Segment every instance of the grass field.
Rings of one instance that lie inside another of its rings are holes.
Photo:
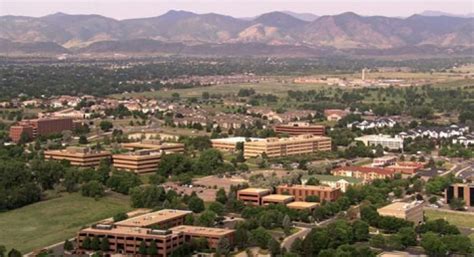
[[[7,212],[0,213],[0,244],[5,245],[9,249],[13,247],[19,250],[24,254],[33,250],[59,242],[63,241],[74,236],[81,227],[112,216],[120,212],[130,211],[129,202],[125,197],[108,196],[97,201],[92,198],[84,197],[77,193],[65,194],[57,198],[40,202]]]
[[[450,212],[446,212],[435,210],[425,210],[425,215],[429,220],[444,219],[448,221],[451,224],[461,227],[470,228],[474,228],[474,215],[470,215],[467,213],[457,212],[459,213]]]
[[[220,85],[205,87],[199,87],[183,89],[162,90],[151,92],[117,94],[112,96],[116,98],[129,97],[137,97],[160,98],[170,98],[173,93],[179,93],[180,97],[184,98],[197,97],[201,97],[203,92],[208,92],[212,94],[220,94],[224,95],[237,93],[241,89],[248,89],[253,88],[258,93],[270,93],[279,96],[286,96],[288,90],[300,90],[305,91],[319,89],[323,87],[327,87],[326,85],[318,84],[298,84],[288,83],[266,82],[255,84],[234,84]]]

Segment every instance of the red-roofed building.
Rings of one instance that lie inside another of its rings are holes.
[[[403,175],[413,175],[418,171],[423,168],[424,168],[425,164],[420,162],[397,162],[393,165],[391,165],[385,168],[394,170],[396,173],[400,173]]]
[[[365,182],[375,180],[373,179],[378,179],[393,178],[396,172],[394,170],[385,168],[366,167],[362,166],[344,166],[331,170],[331,174],[335,176],[341,176],[352,177],[356,178],[361,179]]]

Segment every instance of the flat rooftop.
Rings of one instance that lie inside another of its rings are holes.
[[[250,141],[254,142],[255,141],[263,141],[266,139],[260,138],[256,138],[252,137],[248,138],[244,137],[227,137],[229,138],[225,138],[211,139],[211,142],[226,143],[238,143]]]
[[[201,236],[224,236],[229,234],[234,233],[235,230],[230,229],[218,228],[202,227],[196,226],[180,225],[182,226],[178,226],[170,228],[170,230],[177,233],[181,232],[192,235]]]
[[[135,236],[142,236],[146,235],[151,236],[158,238],[165,238],[170,235],[179,234],[179,232],[177,231],[170,231],[173,233],[166,235],[164,230],[156,230],[145,228],[133,227],[129,227],[117,226],[109,225],[112,227],[109,229],[103,229],[91,227],[86,228],[81,230],[80,232],[84,232],[97,233],[111,235]],[[152,231],[160,232],[164,234],[156,233],[152,233]]]
[[[396,212],[409,210],[413,208],[418,206],[421,203],[419,202],[416,201],[408,203],[404,202],[395,202],[383,207],[379,208],[378,209],[378,210],[383,211],[396,211]]]
[[[185,216],[192,213],[191,211],[165,209],[158,211],[149,213],[121,221],[114,223],[118,226],[139,227],[145,227],[160,223],[165,222],[169,220]]]
[[[351,177],[341,176],[325,175],[315,174],[317,175],[312,175],[304,176],[305,179],[309,179],[309,178],[313,177],[317,179],[322,182],[326,181],[335,182],[342,180],[344,180],[350,183],[361,183],[364,181],[361,179]]]
[[[296,202],[287,203],[289,204],[285,205],[290,208],[297,209],[309,209],[314,208],[319,205],[318,203],[314,202],[294,201]]]
[[[270,190],[269,189],[259,188],[244,188],[246,189],[242,189],[237,192],[241,193],[256,194],[266,193],[270,193]]]
[[[291,195],[275,194],[271,194],[263,197],[262,196],[262,200],[265,201],[274,201],[278,202],[282,201],[291,200],[295,198]]]
[[[276,188],[281,188],[286,189],[284,188],[290,189],[294,189],[309,190],[326,191],[330,191],[328,192],[339,190],[339,189],[332,188],[329,186],[323,186],[305,185],[301,185],[297,184],[299,185],[281,185]]]

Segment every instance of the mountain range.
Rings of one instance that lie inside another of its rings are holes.
[[[214,13],[202,14],[172,10],[160,16],[145,18],[118,20],[98,15],[73,15],[58,13],[41,17],[11,16],[0,16],[0,52],[7,53],[19,52],[24,53],[113,52],[170,51],[174,53],[198,50],[211,53],[213,49],[243,49],[245,53],[245,46],[258,48],[260,53],[284,51],[306,53],[320,53],[330,48],[332,52],[369,52],[374,50],[381,52],[396,49],[419,49],[425,47],[444,49],[461,49],[465,51],[474,47],[474,17],[456,17],[444,15],[438,16],[432,12],[425,15],[415,15],[405,18],[398,18],[379,16],[363,16],[350,12],[334,15],[317,16],[310,14],[301,14],[289,12],[272,12],[263,14],[253,18],[241,19]]]

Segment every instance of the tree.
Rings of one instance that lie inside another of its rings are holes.
[[[365,222],[360,220],[356,220],[353,225],[353,229],[354,239],[357,241],[366,241],[369,237],[369,225]]]
[[[415,246],[417,243],[417,235],[415,231],[412,227],[404,227],[400,229],[397,234],[399,236],[400,242],[404,247],[413,246]]]
[[[320,202],[320,200],[319,196],[315,195],[309,195],[305,197],[305,201],[308,202]]]
[[[131,188],[137,187],[138,186],[142,184],[142,183],[139,177],[135,174],[130,172],[120,171],[114,171],[110,177],[108,178],[106,183],[108,187],[112,189],[113,191],[124,194],[129,194]]]
[[[108,239],[109,238],[106,237],[102,238],[102,239],[100,243],[100,250],[104,252],[110,251],[109,250],[110,248]]]
[[[101,250],[100,249],[100,239],[96,236],[94,236],[91,242],[91,249],[95,251]]]
[[[212,211],[208,210],[201,213],[202,214],[198,217],[197,222],[199,226],[210,227],[212,227],[214,224],[217,217],[216,213],[215,213]]]
[[[91,240],[89,236],[86,236],[83,241],[81,246],[83,249],[90,250],[91,248]]]
[[[14,248],[13,248],[9,251],[8,256],[9,257],[22,257],[22,256],[21,252],[17,250]]]
[[[293,253],[298,254],[296,255],[301,256],[303,253],[303,241],[299,238],[297,237],[293,242],[291,246],[290,247],[290,252]]]
[[[104,120],[100,122],[99,127],[100,127],[102,131],[106,132],[110,131],[113,127],[113,125],[110,121]]]
[[[64,250],[66,251],[70,251],[74,250],[74,246],[73,246],[72,242],[71,242],[67,239],[66,239],[63,245]]]
[[[448,249],[446,245],[442,242],[441,238],[436,234],[432,232],[429,232],[422,235],[421,243],[420,244],[424,249],[429,256],[434,257],[442,257],[447,256]]]
[[[119,213],[113,216],[114,223],[115,222],[116,222],[124,220],[128,218],[128,215],[126,213],[122,212],[120,213]]]
[[[79,138],[79,139],[78,143],[81,144],[88,144],[88,140],[86,136],[85,135],[81,135]]]
[[[220,188],[216,193],[216,201],[222,203],[222,204],[226,204],[227,202],[227,196],[225,191],[224,188]]]
[[[141,241],[139,248],[139,254],[144,255],[148,254],[147,253],[147,246],[145,241]]]
[[[196,196],[194,196],[190,198],[188,204],[188,208],[195,213],[199,213],[205,210],[204,201],[200,198]]]
[[[464,210],[465,205],[465,201],[463,199],[459,198],[452,198],[450,201],[449,205],[452,210]]]
[[[221,216],[224,212],[225,211],[225,207],[222,203],[218,202],[212,202],[209,206],[209,210],[214,212],[218,215]]]
[[[247,247],[248,239],[248,230],[241,226],[237,228],[235,232],[235,241],[236,245],[239,249],[243,249]]]
[[[276,256],[281,253],[281,248],[280,243],[273,238],[271,238],[268,242],[268,248],[272,256]]]
[[[375,234],[377,235],[374,235],[370,238],[369,243],[370,246],[376,248],[381,248],[381,249],[385,248],[386,244],[386,241],[384,236],[380,234]]]
[[[258,246],[264,249],[267,249],[269,240],[272,238],[270,234],[262,227],[258,227],[260,228],[255,229],[250,232],[250,242],[251,242],[257,246]]]
[[[307,180],[306,185],[313,185],[315,186],[320,184],[319,180],[318,179],[314,177],[311,177]]]
[[[104,188],[102,184],[95,180],[93,180],[88,182],[81,187],[81,193],[83,196],[92,197],[102,197],[104,194]]]
[[[147,249],[147,254],[153,256],[157,255],[158,253],[157,244],[156,246],[156,241],[154,240],[153,239],[150,243],[149,247]]]
[[[284,231],[286,235],[289,235],[291,232],[291,225],[292,225],[290,217],[287,215],[285,215],[282,221],[282,226]]]

